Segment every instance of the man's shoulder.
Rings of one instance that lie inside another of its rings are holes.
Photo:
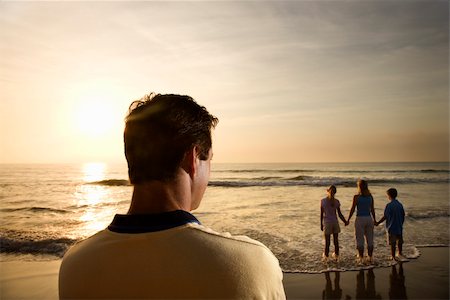
[[[262,248],[268,249],[264,244],[247,236],[241,235],[233,235],[228,232],[219,232],[212,229],[208,227],[195,223],[191,223],[186,226],[189,228],[204,236],[214,239],[220,242],[241,243],[250,245],[251,246],[264,247]]]
[[[101,231],[76,245],[73,252],[64,258],[67,259],[62,265],[60,276],[68,285],[81,282],[87,278],[94,282],[99,278],[92,278],[93,270],[108,267],[112,272],[120,267],[120,271],[131,275],[125,279],[121,279],[128,287],[137,285],[135,278],[141,279],[147,274],[152,274],[151,278],[156,278],[156,289],[167,284],[163,276],[153,276],[163,272],[181,280],[204,283],[206,288],[199,294],[197,289],[192,295],[207,295],[201,298],[219,297],[224,298],[264,298],[267,293],[267,298],[284,298],[283,288],[281,283],[282,273],[277,259],[268,248],[261,243],[246,236],[234,236],[228,233],[221,233],[196,223],[189,223],[171,229],[154,232],[133,234],[117,233],[107,230]],[[117,277],[105,275],[106,281]],[[170,291],[165,290],[161,292],[170,295]],[[198,289],[196,284],[190,285]],[[139,268],[143,265],[150,267]]]
[[[268,272],[281,272],[279,265],[279,261],[268,247],[262,243],[247,236],[241,235],[232,235],[229,233],[224,233],[218,232],[212,229],[199,224],[188,224],[187,229],[188,233],[182,236],[183,244],[189,244],[188,248],[196,249],[195,253],[214,253],[216,257],[221,257],[220,262],[217,262],[217,259],[211,257],[211,263],[222,265],[226,261],[225,268],[233,268],[246,269],[249,274],[258,269]],[[238,266],[231,267],[230,262],[239,262]]]
[[[151,233],[131,234],[115,233],[107,229],[99,232],[88,238],[76,244],[68,250],[63,259],[65,261],[78,261],[80,257],[84,259],[95,257],[99,253],[104,253],[106,248],[110,252],[116,249],[128,249],[125,251],[134,251],[134,249],[147,249],[151,252],[156,244],[160,246],[170,243],[171,247],[189,249],[191,249],[187,252],[197,253],[200,251],[213,251],[223,257],[246,258],[250,256],[257,258],[261,261],[274,261],[278,262],[273,254],[268,247],[258,241],[246,236],[239,236],[218,232],[212,229],[196,223],[188,223],[188,224],[170,229]]]
[[[216,243],[228,244],[226,243],[245,245],[249,247],[258,247],[270,251],[264,244],[247,236],[241,235],[233,235],[228,232],[219,232],[198,223],[188,223],[188,224],[170,229],[161,231],[137,234],[126,234],[113,232],[107,229],[100,231],[93,235],[75,244],[70,250],[79,250],[83,248],[92,248],[93,246],[105,243],[109,243],[113,240],[126,240],[130,242],[134,240],[147,240],[151,236],[156,239],[165,239],[169,237],[174,238],[186,238],[197,239],[198,241],[205,240]]]
[[[76,252],[80,252],[81,251],[85,248],[89,248],[94,244],[98,243],[98,241],[103,240],[104,240],[108,230],[105,229],[98,232],[84,239],[78,241],[68,249],[69,250],[65,253],[64,258],[66,258]]]

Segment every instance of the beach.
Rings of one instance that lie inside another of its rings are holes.
[[[319,274],[284,273],[284,283],[287,299],[449,299],[449,247],[424,247],[418,249],[421,253],[420,257],[405,263],[390,267],[356,271],[340,272],[331,272]],[[401,267],[403,275],[399,272]]]
[[[421,254],[419,258],[391,267],[356,271],[336,272],[331,272],[319,274],[289,273],[284,273],[284,283],[287,299],[387,299],[391,298],[404,299],[449,299],[449,247],[423,247],[419,248]],[[60,260],[41,261],[21,260],[18,255],[15,259],[10,256],[8,260],[0,262],[0,299],[58,299],[58,275]]]
[[[393,292],[405,298],[448,298],[449,214],[449,164],[445,163],[276,163],[272,164],[214,164],[211,178],[201,206],[193,212],[202,224],[219,232],[228,232],[234,235],[244,235],[264,243],[276,256],[284,273],[285,290],[289,299],[339,298],[344,299],[367,298],[390,298],[390,286],[400,286],[404,277],[405,287]],[[89,164],[17,165],[13,164],[0,167],[0,184],[3,193],[0,203],[0,299],[57,299],[57,280],[60,261],[67,249],[77,242],[105,228],[117,213],[122,214],[128,211],[132,190],[127,180],[127,167],[122,164]],[[340,243],[340,264],[324,265],[321,260],[324,242],[319,221],[319,204],[330,184],[336,185],[342,212],[347,217],[356,189],[356,179],[362,177],[367,179],[374,199],[377,219],[381,218],[386,202],[386,189],[395,186],[406,211],[403,253],[411,261],[396,267],[397,277],[390,265],[385,225],[374,228],[375,265],[372,271],[355,263],[354,217],[348,227],[341,224]],[[339,273],[330,272],[330,267]]]
[[[374,198],[376,215],[380,218],[387,203],[386,190],[394,186],[399,192],[399,201],[404,205],[406,213],[403,254],[412,260],[418,256],[417,246],[449,246],[449,163],[276,163],[271,164],[215,164],[212,169],[209,185],[199,208],[193,212],[202,224],[219,232],[229,232],[234,235],[246,235],[267,245],[279,260],[283,271],[296,273],[321,273],[327,269],[321,262],[324,241],[319,222],[319,204],[330,184],[335,184],[343,215],[348,215],[356,189],[356,180],[362,176],[369,181],[369,187]],[[0,249],[2,254],[33,255],[46,255],[61,258],[71,245],[107,227],[116,213],[127,213],[133,188],[129,185],[126,164],[74,164],[32,165],[3,165],[0,169],[0,184],[3,193],[0,204]],[[348,226],[342,225],[339,237],[341,252],[339,271],[354,271],[358,269],[354,262],[354,217]],[[389,266],[389,251],[386,245],[386,233],[384,224],[374,229],[375,260],[377,269]]]

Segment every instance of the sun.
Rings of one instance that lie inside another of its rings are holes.
[[[107,134],[114,126],[117,121],[114,114],[112,112],[111,104],[99,97],[91,96],[83,99],[77,104],[75,114],[75,126],[81,135],[92,137],[98,137]]]

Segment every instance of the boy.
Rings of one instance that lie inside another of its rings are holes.
[[[390,188],[387,192],[387,196],[390,201],[386,206],[384,211],[384,215],[379,221],[374,223],[377,226],[386,220],[386,228],[388,235],[388,241],[391,248],[391,260],[399,260],[401,261],[405,259],[402,253],[403,238],[402,234],[405,215],[404,209],[402,204],[396,199],[397,195],[397,190],[394,188]],[[396,246],[398,246],[398,256],[395,255],[396,251]]]

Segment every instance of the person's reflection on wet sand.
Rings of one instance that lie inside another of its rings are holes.
[[[402,263],[398,263],[399,269],[397,273],[397,266],[395,265],[392,266],[390,277],[389,298],[392,299],[407,299],[405,282],[405,278],[403,270]]]
[[[322,299],[341,299],[342,295],[342,290],[340,287],[340,272],[333,272],[335,274],[334,285],[334,290],[333,288],[330,274],[331,272],[325,272],[325,276],[326,282],[325,288],[322,294]]]
[[[361,269],[357,275],[356,298],[357,299],[382,299],[381,295],[376,293],[375,284],[375,275],[372,268],[367,271],[367,285],[366,287],[365,276],[365,272]]]

